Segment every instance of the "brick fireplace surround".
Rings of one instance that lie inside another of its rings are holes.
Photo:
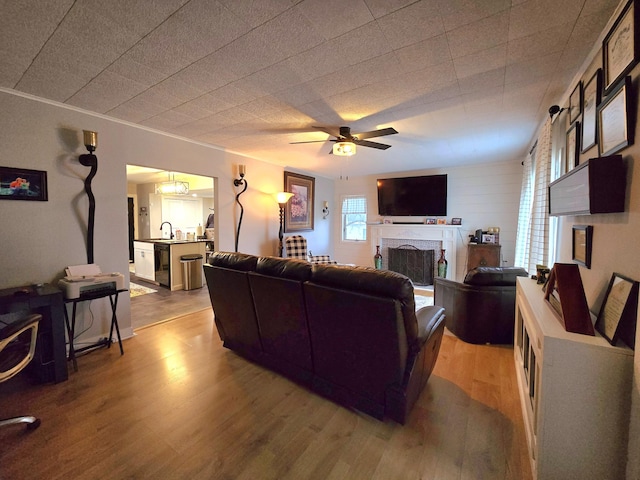
[[[383,256],[383,268],[387,268],[388,248],[395,248],[405,244],[412,245],[420,249],[435,249],[435,262],[440,257],[440,249],[445,248],[448,266],[446,279],[455,279],[456,269],[456,257],[459,226],[445,225],[401,224],[380,224],[371,226],[371,240],[372,256],[375,255],[377,245],[379,245]]]

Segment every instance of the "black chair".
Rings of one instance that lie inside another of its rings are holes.
[[[25,317],[10,323],[0,329],[0,383],[8,380],[25,368],[34,357],[39,323],[42,318],[41,314],[30,314]],[[27,429],[32,430],[36,429],[40,424],[40,419],[33,416],[25,415],[0,420],[0,427],[22,423],[26,423]]]

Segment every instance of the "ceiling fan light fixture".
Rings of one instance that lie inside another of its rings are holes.
[[[356,144],[352,142],[342,141],[343,142],[338,142],[333,145],[333,154],[341,156],[351,156],[356,154]]]

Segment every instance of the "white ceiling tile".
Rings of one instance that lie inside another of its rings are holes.
[[[374,18],[363,0],[351,0],[346,9],[344,0],[304,0],[295,7],[315,26],[317,31],[322,34],[325,39],[329,39],[334,38],[374,20]]]
[[[540,31],[528,36],[510,40],[508,44],[508,62],[511,63],[522,61],[535,57],[539,57],[562,51],[566,46],[574,26],[572,23],[566,23]]]
[[[484,0],[480,1],[470,0],[441,0],[439,3],[439,9],[446,32],[447,31],[453,30],[459,27],[470,24],[509,9],[511,6],[511,0]]]
[[[443,63],[451,60],[451,55],[449,51],[447,36],[443,34],[399,49],[394,52],[402,66],[403,70],[408,71],[416,70]]]
[[[104,113],[109,111],[139,94],[144,91],[147,87],[132,80],[109,72],[103,72],[68,99],[68,103],[85,109],[97,112]]]
[[[444,26],[436,5],[426,1],[421,1],[401,9],[395,12],[378,19],[377,23],[387,39],[391,44],[392,48],[397,49],[444,33]]]
[[[543,77],[551,75],[558,68],[561,54],[560,52],[542,57],[537,57],[524,62],[513,63],[507,66],[506,72],[505,83],[515,83],[538,77]]]
[[[514,6],[511,10],[508,34],[509,32],[509,40],[528,36],[540,31],[549,29],[551,27],[575,22],[585,1],[583,0],[563,0],[562,4],[562,8],[558,8],[558,4],[556,0],[538,0],[534,1],[530,1]]]
[[[456,72],[458,78],[463,78],[504,67],[506,66],[507,54],[507,43],[478,52],[472,55],[458,57],[453,60]]]
[[[465,26],[464,28],[458,28],[447,33],[451,54],[453,58],[469,55],[507,42],[509,29],[509,12],[507,11],[486,18]]]
[[[295,2],[291,0],[221,0],[219,1],[237,16],[254,28],[274,18],[293,6]]]
[[[499,68],[460,79],[459,80],[460,90],[462,94],[470,93],[502,86],[505,84],[505,67]]]
[[[385,15],[389,14],[410,4],[415,3],[415,0],[364,0],[375,18],[379,18]]]

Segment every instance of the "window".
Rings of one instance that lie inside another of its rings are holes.
[[[362,196],[345,196],[342,200],[342,241],[362,241],[366,240],[366,197]]]

